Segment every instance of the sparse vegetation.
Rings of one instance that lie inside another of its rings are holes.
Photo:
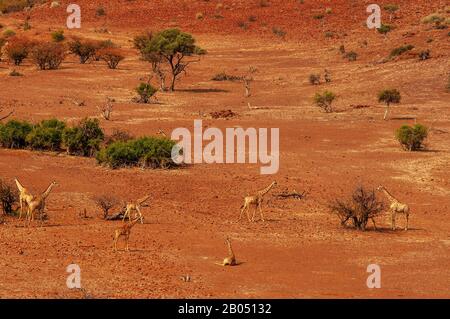
[[[175,166],[175,164],[172,160],[171,155],[172,149],[176,144],[175,142],[166,138],[152,137],[143,137],[138,139],[132,140],[125,142],[116,142],[112,143],[100,151],[97,155],[97,161],[112,168],[138,166],[148,168],[169,168]]]
[[[314,103],[323,110],[327,113],[329,113],[333,112],[332,104],[335,99],[336,99],[336,95],[333,92],[329,91],[325,91],[322,93],[316,93],[314,97]]]
[[[9,74],[9,76],[17,77],[19,76],[23,76],[23,74],[19,72],[14,69],[15,70],[12,70]]]
[[[6,38],[12,37],[16,35],[16,32],[12,30],[8,29],[3,32],[3,36]]]
[[[101,17],[99,16],[104,16],[106,15],[106,11],[104,7],[102,6],[101,6],[97,8],[96,11],[96,16]]]
[[[420,124],[416,124],[412,126],[406,125],[401,126],[396,132],[396,137],[404,149],[410,151],[417,151],[423,149],[423,141],[427,138],[428,134],[428,128],[425,126]]]
[[[383,212],[385,206],[383,202],[378,199],[374,190],[368,190],[363,186],[359,186],[354,191],[350,198],[345,200],[336,199],[331,202],[329,206],[332,212],[339,217],[342,226],[346,226],[347,222],[350,221],[353,227],[358,230],[365,231],[369,220],[374,218]]]
[[[384,8],[388,13],[389,11],[390,17],[390,21],[392,21],[392,19],[396,11],[397,12],[399,10],[399,6],[395,4],[388,4],[384,6]]]

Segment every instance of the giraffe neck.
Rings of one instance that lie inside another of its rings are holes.
[[[47,189],[42,195],[42,198],[45,199],[48,197],[51,191],[54,186],[54,183],[51,183]]]
[[[21,184],[16,178],[15,180],[16,184],[20,192],[23,192],[24,190],[24,188]]]
[[[227,243],[229,254],[231,257],[234,257],[234,253],[232,248],[231,243],[228,239],[227,242]]]
[[[146,202],[150,197],[149,195],[147,196],[145,196],[145,197],[138,200],[137,203],[140,205]]]
[[[382,189],[385,194],[391,202],[398,202],[398,200],[392,195],[387,191],[388,190],[384,188]]]
[[[263,196],[269,192],[274,185],[274,183],[272,183],[272,184],[268,186],[268,187],[264,189],[259,192],[259,195]]]

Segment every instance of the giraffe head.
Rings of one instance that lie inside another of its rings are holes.
[[[380,185],[377,187],[378,192],[379,191],[381,191],[385,189],[384,186]]]
[[[277,186],[277,182],[275,181],[272,182],[273,187]]]

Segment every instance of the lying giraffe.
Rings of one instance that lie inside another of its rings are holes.
[[[33,198],[33,199],[28,205],[27,218],[27,225],[29,225],[33,220],[34,222],[34,216],[36,212],[38,212],[40,216],[41,215],[45,208],[45,201],[46,199],[49,195],[52,189],[57,184],[54,180],[48,187],[45,192]]]
[[[145,202],[150,198],[150,195],[148,195],[136,201],[137,202],[130,203],[126,205],[126,210],[123,216],[123,217],[122,221],[126,221],[125,220],[128,216],[128,220],[131,221],[131,213],[132,211],[136,211],[140,218],[142,219],[142,214],[140,209]]]
[[[15,178],[15,182],[18,188],[19,192],[19,200],[20,206],[19,219],[21,219],[25,209],[33,199],[34,198],[24,186],[19,182],[17,178]]]
[[[262,222],[265,222],[262,210],[262,205],[264,198],[264,197],[271,189],[277,185],[276,181],[273,181],[270,185],[262,190],[258,191],[255,196],[246,196],[244,199],[244,203],[241,207],[240,218],[239,216],[239,221],[241,220],[244,212],[245,211],[247,215],[248,221],[253,222],[254,222],[256,211],[259,210]],[[253,213],[252,219],[250,219],[249,213],[250,207],[251,205],[255,206],[255,209]]]
[[[391,220],[392,231],[396,229],[395,221],[396,223],[396,217],[397,213],[405,214],[406,221],[405,230],[406,232],[408,229],[409,219],[409,215],[410,211],[409,206],[398,201],[394,196],[389,193],[385,187],[380,185],[377,189],[378,190],[383,192],[386,196],[390,202]]]
[[[229,237],[228,239],[227,237],[226,242],[228,249],[228,257],[224,258],[223,262],[221,263],[216,263],[217,265],[224,266],[233,266],[237,265],[236,258],[231,245],[231,241]]]
[[[129,238],[131,233],[131,229],[140,221],[142,225],[143,223],[143,217],[141,216],[134,220],[127,223],[125,223],[120,227],[115,230],[114,237],[114,243],[113,250],[117,252],[117,243],[120,237],[124,236],[126,247],[125,245],[125,250],[129,252]]]

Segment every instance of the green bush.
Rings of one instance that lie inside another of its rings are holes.
[[[33,61],[40,70],[53,70],[58,69],[61,64],[65,58],[65,49],[63,45],[59,43],[47,42],[36,43],[31,52],[31,54]]]
[[[64,32],[63,30],[60,30],[52,32],[51,36],[53,40],[53,41],[57,42],[61,42],[65,40]]]
[[[158,90],[151,85],[152,84],[146,83],[141,83],[136,89],[136,91],[138,94],[140,98],[139,102],[142,103],[148,103],[151,98],[157,91]]]
[[[56,119],[52,119],[48,120],[44,120],[33,128],[31,132],[27,135],[26,140],[27,144],[34,150],[51,150],[49,151],[60,150],[62,141],[62,136],[63,132],[66,127],[65,122],[60,121]]]
[[[98,45],[95,41],[78,39],[74,39],[73,41],[69,42],[68,46],[71,53],[79,57],[80,61],[81,64],[85,64],[88,60],[95,57],[96,51],[98,49]]]
[[[144,137],[137,139],[124,142],[115,142],[100,151],[97,155],[97,161],[101,164],[105,164],[112,168],[136,166],[155,168],[167,168],[175,166],[175,163],[172,161],[171,156],[172,149],[176,144],[175,142],[166,138],[152,137]]]
[[[380,33],[385,35],[391,31],[392,31],[393,28],[394,27],[388,24],[381,24],[380,28],[377,28],[377,31]]]
[[[322,93],[316,93],[314,97],[314,100],[315,104],[326,112],[329,113],[333,112],[332,105],[333,101],[336,99],[336,95],[333,92],[329,91],[325,91]]]
[[[391,59],[392,58],[400,55],[404,53],[413,49],[414,49],[414,46],[412,45],[406,45],[399,47],[392,50],[390,54]]]
[[[423,149],[423,141],[427,138],[428,134],[428,129],[426,126],[419,124],[415,124],[414,126],[404,125],[398,129],[397,129],[396,133],[396,137],[404,149],[411,151],[417,151]]]
[[[100,128],[98,119],[89,119],[85,118],[78,125],[70,128],[65,128],[62,135],[62,139],[63,143],[67,150],[69,154],[85,156],[92,156],[100,149],[100,145],[104,139],[104,131]]]
[[[356,61],[358,56],[359,55],[355,52],[353,51],[349,51],[351,52],[348,52],[344,54],[344,58],[345,58],[349,61]]]
[[[19,121],[15,120],[11,120],[4,124],[0,124],[0,146],[8,148],[24,148],[27,146],[26,137],[30,133],[32,129],[32,125],[24,121],[24,122]]]

